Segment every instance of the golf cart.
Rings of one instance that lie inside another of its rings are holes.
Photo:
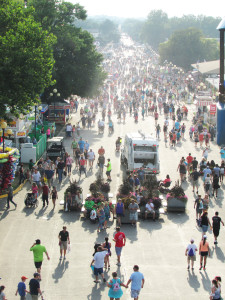
[[[63,143],[64,137],[54,137],[47,140],[47,150],[46,155],[53,161],[54,161],[59,157],[63,159],[64,159],[65,153],[65,149],[63,145]]]

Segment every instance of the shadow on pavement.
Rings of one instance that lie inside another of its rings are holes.
[[[185,213],[179,212],[181,213],[177,212],[173,212],[175,213],[170,212],[167,214],[168,220],[169,220],[173,222],[179,226],[181,226],[186,222],[189,220],[189,216]]]
[[[202,283],[203,288],[207,291],[209,291],[209,287],[211,286],[211,282],[206,271],[202,272],[200,272]]]
[[[77,221],[79,221],[80,217],[80,212],[78,211],[74,211],[66,212],[63,210],[61,210],[57,213],[59,213],[61,218],[63,219],[64,223],[68,225],[68,224],[73,223]]]
[[[57,267],[55,269],[54,273],[52,274],[52,278],[53,278],[55,283],[58,283],[59,279],[61,279],[68,268],[69,266],[69,261],[65,261],[64,259],[60,260],[59,261]]]
[[[188,273],[187,282],[189,283],[190,287],[192,287],[195,291],[196,293],[200,287],[200,284],[198,280],[198,277],[195,275],[194,270],[193,271],[189,271]]]

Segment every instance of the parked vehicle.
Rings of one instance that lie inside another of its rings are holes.
[[[157,140],[151,136],[143,133],[140,130],[139,132],[126,134],[124,141],[123,149],[121,151],[121,163],[125,165],[126,169],[129,171],[136,171],[141,168],[143,168],[146,174],[159,173],[160,169],[159,152],[159,145]]]
[[[47,140],[47,149],[46,154],[49,158],[50,159],[54,161],[59,157],[63,159],[64,159],[65,153],[65,146],[64,148],[63,143],[64,137],[54,137],[52,138]]]

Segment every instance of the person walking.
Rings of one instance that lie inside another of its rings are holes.
[[[110,299],[111,300],[116,299],[120,299],[122,297],[123,293],[121,286],[127,288],[125,284],[121,282],[121,279],[117,277],[117,272],[113,272],[112,274],[113,278],[108,282],[107,283],[107,287],[109,287],[109,290],[108,295]]]
[[[139,267],[138,265],[134,265],[133,270],[134,271],[131,275],[129,280],[128,281],[126,285],[128,287],[131,281],[131,298],[134,298],[134,300],[138,300],[141,289],[142,288],[144,287],[144,282],[145,282],[143,274],[140,272],[139,271]]]
[[[69,154],[66,159],[66,164],[68,176],[72,175],[71,174],[73,160],[71,156]]]
[[[20,300],[25,300],[26,298],[26,293],[30,293],[28,292],[30,291],[26,290],[26,286],[25,282],[27,278],[28,279],[27,277],[23,276],[22,275],[21,280],[18,284],[18,285],[17,289],[15,295],[16,297],[18,293],[20,297]]]
[[[42,187],[42,194],[43,208],[45,207],[45,201],[46,203],[47,207],[49,203],[48,198],[50,190],[49,189],[48,185],[45,183],[44,184]]]
[[[106,254],[107,256],[108,250],[107,248],[103,248],[102,246],[98,246],[97,251],[94,255],[93,259],[90,266],[92,267],[93,263],[94,265],[94,274],[96,278],[94,282],[96,283],[100,282],[98,280],[98,275],[101,275],[103,282],[106,282],[106,278],[105,280],[103,270],[104,265],[104,261]]]
[[[194,169],[194,170],[191,174],[192,181],[193,191],[194,192],[195,192],[195,188],[196,188],[196,192],[198,195],[198,186],[199,188],[198,178],[202,175],[196,170],[198,169]],[[190,165],[189,167],[189,172],[190,170]]]
[[[110,267],[109,256],[111,256],[111,244],[108,240],[108,237],[105,237],[105,241],[102,246],[104,247],[102,248],[107,248],[108,250],[108,252],[106,256],[105,257],[105,261],[104,259],[105,265],[105,269],[109,268],[108,269],[109,271]]]
[[[126,242],[126,237],[124,233],[120,231],[120,227],[116,227],[116,233],[113,240],[115,243],[115,249],[117,257],[117,265],[120,266],[121,266],[121,262],[120,260],[122,249],[125,246]]]
[[[102,205],[99,205],[99,207],[97,211],[98,219],[99,222],[98,225],[97,231],[99,234],[100,230],[103,230],[105,221],[105,217],[104,204],[100,204]]]
[[[201,216],[203,208],[203,202],[201,198],[201,195],[198,195],[198,197],[195,201],[194,205],[194,209],[196,209],[196,220],[199,226],[199,223],[198,222]]]
[[[56,199],[58,199],[58,196],[57,191],[55,186],[53,186],[53,188],[51,192],[51,194],[53,205],[53,210],[55,207]]]
[[[110,159],[107,159],[108,162],[106,166],[107,170],[106,169],[107,181],[112,181],[111,177],[110,173],[111,175],[112,166],[111,168],[111,163]]]
[[[208,217],[208,213],[206,210],[202,215],[200,219],[201,221],[202,232],[203,236],[207,233],[208,229],[208,227],[209,225],[212,230],[212,227],[210,221]]]
[[[187,268],[189,271],[190,267],[190,260],[191,262],[191,267],[193,271],[194,269],[194,263],[196,260],[196,255],[197,247],[194,243],[194,239],[191,239],[190,242],[187,247],[185,251],[185,255],[187,256],[188,267]]]
[[[62,182],[63,171],[65,167],[65,163],[64,163],[63,159],[60,159],[60,160],[57,165],[58,176],[59,184],[63,183]]]
[[[203,270],[207,269],[206,268],[206,263],[208,255],[210,258],[210,252],[209,243],[206,241],[207,237],[208,236],[204,235],[199,245],[200,264],[200,266],[199,270],[203,269],[202,268],[203,258],[204,260],[204,265]]]
[[[79,163],[79,180],[80,182],[81,174],[83,171],[85,175],[85,177],[87,177],[85,165],[86,165],[86,162],[82,153]]]
[[[41,268],[43,260],[43,253],[45,253],[47,257],[48,260],[50,260],[50,258],[46,249],[45,246],[41,245],[41,243],[40,239],[37,239],[33,245],[31,246],[30,251],[32,251],[33,252],[34,260],[35,267],[37,268],[37,273],[41,274]]]
[[[91,148],[87,155],[89,163],[89,168],[92,169],[93,169],[93,163],[95,159],[95,155],[93,151],[92,150]]]
[[[30,293],[32,300],[38,300],[38,295],[40,294],[42,299],[43,299],[42,290],[41,292],[40,285],[40,280],[41,278],[39,273],[34,273],[33,277],[35,277],[31,279],[29,283]]]
[[[66,259],[66,253],[68,244],[70,244],[69,232],[65,229],[67,229],[66,226],[63,226],[63,230],[59,232],[59,237],[58,235],[59,240],[60,252],[60,261],[62,258],[62,254],[64,251],[64,259]]]
[[[219,212],[215,212],[215,216],[212,217],[212,223],[214,238],[214,243],[215,245],[218,244],[217,237],[218,239],[220,228],[220,224],[221,222],[224,227],[224,223],[219,216]]]
[[[13,188],[10,182],[9,184],[8,184],[8,188],[7,203],[7,211],[10,207],[10,203],[9,202],[13,203],[16,209],[17,205],[13,200]]]

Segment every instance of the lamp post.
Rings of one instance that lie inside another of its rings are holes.
[[[36,131],[37,121],[36,123],[37,115],[37,107],[39,111],[43,108],[40,106],[38,107],[36,103],[35,105],[35,139],[36,137]]]
[[[57,93],[57,89],[53,89],[53,93],[50,93],[50,96],[53,97],[54,105],[54,120],[55,122],[55,117],[56,113],[55,115],[55,109],[56,97],[60,97],[60,93]]]
[[[2,130],[3,144],[3,154],[5,150],[5,142],[4,144],[5,140],[5,130],[7,126],[7,123],[6,122],[2,122],[1,125]]]

